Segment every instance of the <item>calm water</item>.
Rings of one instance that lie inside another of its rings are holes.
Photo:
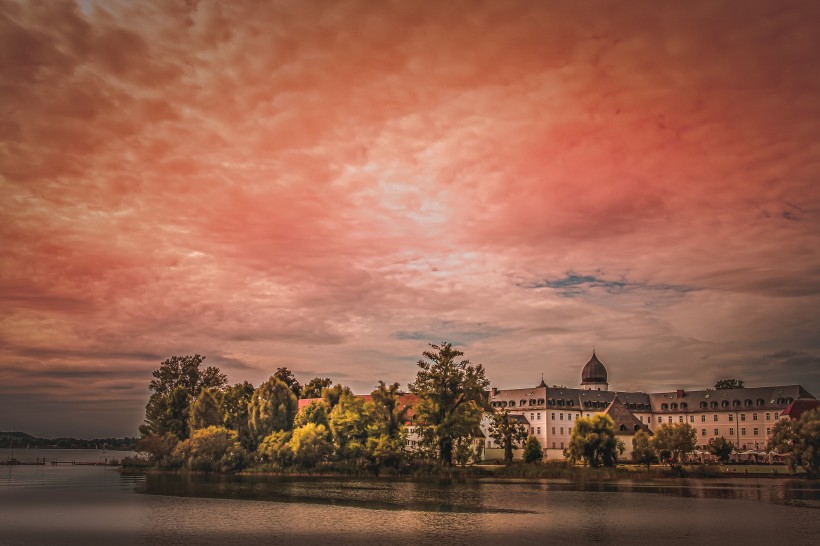
[[[315,540],[336,544],[395,544],[502,545],[559,540],[566,544],[737,544],[820,544],[820,483],[764,479],[689,480],[642,483],[573,484],[563,481],[444,483],[319,479],[233,478],[122,474],[109,468],[78,466],[0,467],[0,544],[305,544]],[[97,452],[77,452],[72,460],[97,460]],[[53,457],[51,450],[34,455]]]

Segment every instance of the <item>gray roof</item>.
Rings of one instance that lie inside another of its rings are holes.
[[[746,410],[784,410],[792,400],[801,399],[814,399],[814,396],[798,385],[787,385],[785,386],[776,386],[721,390],[677,391],[650,394],[653,412],[662,413],[698,412],[708,410],[712,411],[719,410],[729,411]]]

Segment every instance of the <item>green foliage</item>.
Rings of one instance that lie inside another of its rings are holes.
[[[614,422],[611,417],[600,414],[596,414],[590,417],[581,417],[577,419],[573,428],[569,444],[564,453],[565,457],[572,462],[583,461],[585,465],[594,467],[605,466],[612,466],[616,464],[619,447],[619,443],[615,435]]]
[[[713,438],[709,440],[707,447],[708,452],[717,457],[721,462],[726,463],[729,459],[731,454],[734,449],[734,446],[732,442],[726,440],[726,438],[722,436],[718,438]]]
[[[297,399],[287,384],[275,377],[271,377],[254,391],[248,408],[249,416],[249,428],[254,439],[260,441],[273,432],[292,429],[294,420],[298,407]]]
[[[170,462],[169,458],[179,441],[177,437],[171,433],[166,433],[162,435],[149,434],[141,438],[137,443],[135,451],[139,453],[147,453],[153,463],[161,467],[168,466]]]
[[[329,419],[329,415],[330,411],[328,405],[323,401],[313,401],[298,412],[294,421],[294,428],[306,426],[309,422],[318,425],[323,425],[329,433],[330,428]]]
[[[744,388],[744,381],[731,378],[726,379],[722,379],[717,381],[714,386],[714,390],[723,390],[740,389]]]
[[[191,405],[189,412],[189,426],[190,430],[205,428],[212,426],[221,426],[223,422],[220,410],[220,404],[218,399],[219,393],[215,393],[210,389],[203,388],[198,397]]]
[[[333,452],[333,445],[327,440],[328,432],[325,426],[309,423],[304,426],[293,430],[289,445],[296,463],[304,468],[313,468],[318,464],[328,459]]]
[[[334,386],[323,389],[321,394],[322,398],[331,410],[338,404],[340,399],[343,394],[352,394],[352,393],[349,387],[341,385]]]
[[[402,433],[396,436],[392,436],[385,434],[380,434],[368,436],[365,450],[365,454],[372,468],[377,470],[382,467],[401,468],[405,461],[405,448],[406,436]]]
[[[658,455],[651,442],[651,435],[647,432],[643,430],[639,430],[632,438],[632,444],[633,448],[631,456],[632,460],[635,464],[644,464],[648,468],[653,464],[658,462]]]
[[[793,465],[799,465],[804,468],[808,477],[814,479],[820,478],[820,410],[815,409],[802,414],[799,420],[783,419],[776,423],[769,438],[767,448],[789,456]]]
[[[300,384],[296,379],[293,373],[286,367],[279,367],[273,376],[286,384],[290,388],[297,400],[300,398],[302,392],[302,388]]]
[[[511,464],[513,459],[513,450],[526,440],[528,436],[527,427],[517,421],[517,415],[511,415],[509,411],[505,409],[493,414],[489,430],[490,437],[504,450],[504,460],[505,464]]]
[[[439,345],[430,344],[432,351],[424,351],[422,360],[417,361],[419,368],[415,382],[409,386],[411,392],[419,397],[419,401],[415,417],[420,440],[423,446],[436,450],[441,461],[447,465],[451,465],[453,460],[453,450],[457,440],[470,439],[478,432],[481,417],[484,410],[489,410],[485,392],[490,382],[485,378],[483,365],[472,366],[468,360],[457,360],[463,353],[453,348],[450,343],[443,342]]]
[[[669,453],[668,460],[670,466],[680,466],[684,463],[686,455],[694,450],[697,444],[697,440],[696,433],[693,427],[687,423],[668,423],[662,425],[655,430],[652,440],[652,446],[663,455],[665,451]]]
[[[264,438],[259,444],[257,451],[262,460],[274,463],[283,468],[293,463],[294,455],[289,442],[291,438],[291,431],[280,430],[272,433]]]
[[[363,456],[367,440],[368,430],[374,423],[372,412],[366,407],[365,400],[352,394],[348,391],[342,393],[337,404],[331,412],[329,421],[338,456],[344,459],[356,459]]]
[[[246,450],[242,447],[237,438],[237,433],[222,427],[211,426],[203,429],[194,430],[189,439],[181,442],[174,448],[172,456],[192,470],[207,472],[230,472],[243,469],[251,460]]]
[[[222,392],[220,404],[220,411],[223,425],[227,428],[237,431],[240,442],[248,449],[253,443],[249,430],[249,414],[248,409],[253,395],[254,389],[253,385],[245,381],[245,382],[226,387]]]
[[[527,463],[537,463],[543,461],[543,449],[538,439],[533,435],[529,435],[524,445],[523,461]]]
[[[322,391],[327,388],[329,388],[334,384],[330,378],[323,378],[315,377],[302,387],[301,399],[322,398]]]
[[[188,423],[189,419],[188,411],[197,394],[204,389],[220,389],[226,385],[228,379],[215,367],[208,367],[203,370],[199,369],[205,357],[197,355],[183,357],[173,356],[161,363],[160,368],[153,372],[154,379],[149,384],[150,396],[146,407],[145,422],[140,427],[141,435],[162,435],[170,432],[182,439],[186,439],[189,435]]]
[[[408,414],[411,408],[401,403],[401,397],[404,393],[401,391],[399,383],[394,383],[388,386],[383,381],[379,381],[379,385],[371,394],[370,402],[374,421],[379,425],[379,432],[393,438],[397,437],[401,432],[405,426],[408,420]]]

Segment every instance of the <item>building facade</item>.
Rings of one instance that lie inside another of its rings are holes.
[[[611,391],[606,368],[594,353],[582,370],[580,388],[548,387],[543,381],[536,387],[526,389],[491,389],[489,402],[494,409],[524,415],[529,432],[537,438],[543,447],[546,459],[563,459],[563,449],[567,447],[575,420],[599,413],[609,413],[616,423],[616,432],[624,439],[642,428],[651,432],[666,423],[688,423],[695,429],[699,447],[705,449],[710,440],[724,436],[740,450],[764,449],[772,428],[794,400],[815,400],[801,385],[790,385],[723,390],[676,391],[655,393]],[[485,431],[485,458],[494,458],[499,448]],[[631,451],[631,442],[625,442],[627,449]]]

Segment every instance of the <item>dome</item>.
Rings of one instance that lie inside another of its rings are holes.
[[[584,367],[582,371],[582,384],[595,383],[607,383],[607,371],[605,367],[598,359],[594,351],[591,358]]]

